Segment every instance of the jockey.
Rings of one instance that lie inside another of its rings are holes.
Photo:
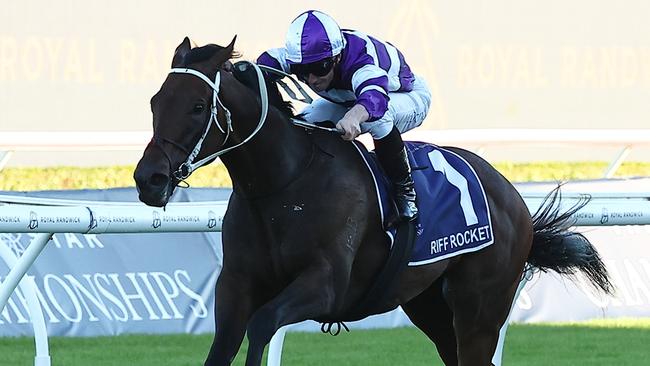
[[[287,33],[285,47],[268,50],[257,59],[257,63],[278,69],[295,75],[321,97],[305,108],[301,113],[307,122],[335,121],[338,128],[344,131],[344,140],[354,140],[359,134],[368,132],[372,135],[378,160],[394,187],[396,204],[400,220],[413,220],[417,217],[416,195],[406,150],[400,134],[420,125],[426,116],[430,105],[431,96],[426,82],[412,72],[401,52],[391,44],[357,31],[341,29],[331,17],[319,11],[311,10],[300,14],[290,25]]]

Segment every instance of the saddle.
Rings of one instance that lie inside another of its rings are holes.
[[[493,243],[493,233],[486,193],[477,175],[467,161],[452,151],[429,143],[406,141],[405,144],[411,165],[413,169],[412,173],[417,194],[417,203],[420,214],[415,224],[416,232],[416,242],[408,266],[424,265],[465,253],[482,249]],[[362,143],[354,142],[357,149],[365,161],[374,178],[387,234],[393,238],[396,229],[386,226],[393,209],[391,202],[392,186],[384,174],[373,153],[369,152]]]

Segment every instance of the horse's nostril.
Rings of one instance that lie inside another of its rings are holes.
[[[150,177],[149,182],[151,186],[160,187],[164,187],[168,185],[169,179],[166,175],[157,173],[158,174],[154,174]]]

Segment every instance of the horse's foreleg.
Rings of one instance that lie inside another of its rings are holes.
[[[215,335],[207,358],[204,364],[206,366],[227,366],[231,364],[237,353],[242,343],[245,332],[246,325],[253,311],[253,302],[245,284],[241,279],[231,276],[223,272],[220,276],[216,286],[215,313]]]
[[[317,267],[312,267],[300,275],[276,297],[255,312],[249,323],[247,332],[249,343],[246,366],[257,366],[261,365],[264,348],[278,329],[285,325],[325,315],[331,313],[335,305],[336,284],[340,285],[346,282],[344,278],[334,278],[340,274],[327,262]]]

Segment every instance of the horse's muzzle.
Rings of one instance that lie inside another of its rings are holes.
[[[139,196],[139,200],[150,206],[163,207],[167,204],[171,195],[170,185],[171,181],[167,175],[159,173],[150,174],[142,174],[137,168],[134,175],[136,186]]]

